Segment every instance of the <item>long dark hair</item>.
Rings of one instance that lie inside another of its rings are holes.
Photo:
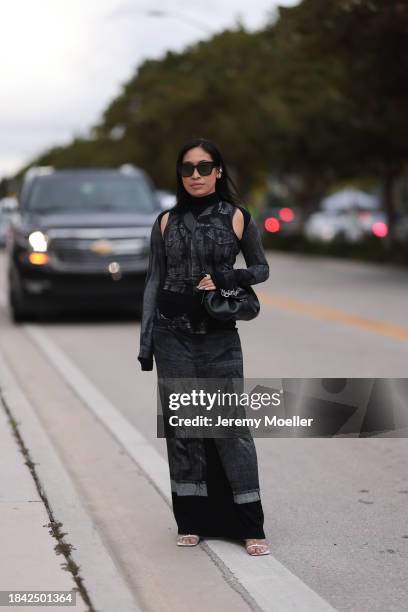
[[[186,152],[195,147],[201,147],[211,156],[213,161],[217,164],[217,168],[222,168],[221,178],[216,180],[215,190],[220,199],[236,205],[244,205],[236,187],[228,172],[228,170],[217,146],[212,142],[204,138],[194,138],[183,145],[179,151],[176,163],[177,186],[176,195],[176,204],[172,209],[178,211],[183,210],[186,206],[190,194],[185,190],[180,172],[180,167]]]

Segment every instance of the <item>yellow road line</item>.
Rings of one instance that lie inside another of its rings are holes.
[[[334,320],[379,334],[392,337],[399,340],[404,341],[408,341],[408,327],[385,322],[378,320],[368,319],[337,309],[316,304],[308,303],[288,297],[280,295],[263,292],[256,292],[262,303],[278,307],[284,310],[290,310],[322,319]]]

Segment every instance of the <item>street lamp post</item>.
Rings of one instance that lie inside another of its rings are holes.
[[[122,6],[115,10],[110,14],[110,18],[116,19],[125,17],[127,15],[136,13],[156,18],[174,18],[187,24],[195,27],[208,34],[213,34],[214,31],[208,24],[189,16],[184,13],[159,9],[145,9],[137,7],[127,6]]]
[[[212,28],[206,24],[202,22],[190,17],[183,14],[168,11],[164,11],[160,9],[147,9],[144,13],[150,16],[155,17],[166,17],[175,18],[197,27],[203,31],[208,34],[212,34],[213,32]]]

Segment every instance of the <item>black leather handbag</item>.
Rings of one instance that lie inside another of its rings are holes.
[[[206,291],[202,290],[205,294],[204,299],[204,303],[206,310],[212,317],[223,320],[250,320],[254,318],[259,314],[260,308],[260,304],[256,294],[252,287],[244,288],[239,286],[234,289],[227,290],[219,289]]]
[[[260,305],[258,297],[252,287],[244,287],[238,286],[232,289],[226,289],[204,290],[196,289],[197,293],[199,290],[203,295],[202,297],[206,311],[211,316],[217,319],[224,320],[252,320],[260,313]],[[190,211],[184,215],[184,220],[187,226],[193,232],[196,224],[196,220]],[[206,274],[200,254],[197,252],[203,269],[202,278]]]

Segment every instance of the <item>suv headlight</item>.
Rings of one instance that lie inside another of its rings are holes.
[[[47,248],[48,238],[43,232],[39,231],[35,231],[29,234],[28,239],[29,243],[34,251],[39,252],[46,252]]]

